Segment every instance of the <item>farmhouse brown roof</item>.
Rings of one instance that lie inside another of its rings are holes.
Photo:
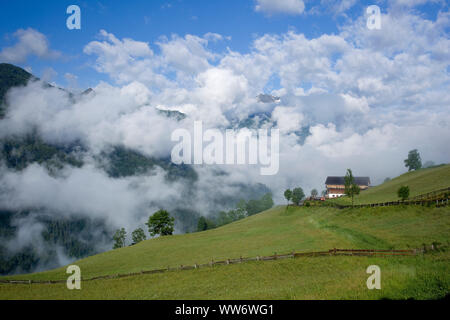
[[[325,183],[327,185],[344,185],[345,183],[344,177],[342,176],[328,176]],[[370,185],[370,178],[368,177],[354,177],[354,180],[357,185],[361,185],[368,186]]]

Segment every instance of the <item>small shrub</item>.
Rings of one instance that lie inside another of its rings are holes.
[[[402,201],[404,201],[409,198],[410,190],[408,186],[402,186],[398,189],[397,193],[399,198],[401,198]]]

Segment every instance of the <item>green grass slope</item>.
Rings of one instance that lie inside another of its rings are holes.
[[[436,299],[448,295],[450,283],[448,266],[450,258],[448,252],[415,257],[393,257],[389,258],[371,257],[347,257],[343,256],[289,259],[273,261],[247,263],[184,271],[178,271],[104,280],[81,282],[81,290],[68,290],[65,284],[0,285],[0,299],[211,299],[389,299]],[[378,265],[381,270],[381,290],[367,290],[366,283],[368,276],[365,269],[371,265]]]
[[[399,200],[397,193],[398,190],[401,186],[406,185],[410,187],[410,197],[440,189],[450,187],[450,164],[431,168],[408,172],[387,182],[369,189],[360,193],[359,195],[354,197],[354,203],[356,204],[379,203],[377,202],[395,201]],[[351,199],[347,197],[343,197],[341,198],[331,200],[334,202],[345,204],[351,203]]]
[[[143,275],[124,278],[83,282],[83,289],[77,292],[67,290],[64,284],[0,285],[0,299],[17,298],[79,298],[83,299],[124,298],[183,299],[188,298],[223,299],[285,299],[360,298],[364,299],[393,298],[438,298],[450,293],[450,266],[449,253],[445,251],[416,257],[394,257],[386,258],[364,257],[330,257],[289,259],[276,261],[256,262],[186,271],[172,271],[161,274]],[[216,229],[196,233],[163,237],[144,241],[134,246],[110,251],[80,260],[74,263],[80,267],[83,278],[136,272],[170,266],[201,264],[214,260],[262,255],[295,251],[327,250],[333,248],[363,248],[390,249],[417,248],[435,242],[441,243],[444,247],[450,245],[450,207],[397,206],[387,207],[344,209],[340,210],[326,207],[291,207],[287,210],[281,206]],[[448,171],[448,165],[445,169],[439,168],[420,171],[402,176],[390,182],[396,185],[408,181],[420,194],[441,187],[445,184],[441,179]],[[367,290],[365,282],[368,276],[365,271],[370,264],[378,264],[382,268],[383,290]],[[44,272],[7,278],[50,280],[66,279],[65,267]],[[390,193],[389,189],[378,189],[377,198],[385,191],[387,199]]]
[[[212,260],[223,260],[228,258],[251,257],[296,251],[310,251],[327,250],[333,248],[359,248],[396,249],[421,247],[423,243],[430,244],[435,241],[442,243],[446,243],[450,226],[449,208],[424,208],[415,206],[406,208],[402,207],[382,207],[369,209],[349,209],[339,210],[332,208],[290,208],[287,212],[284,207],[279,207],[220,228],[196,233],[161,237],[145,241],[133,246],[109,251],[74,262],[81,268],[83,277],[88,278],[103,275],[111,275],[177,266],[207,263]],[[33,274],[12,276],[7,278],[55,280],[68,278],[63,267],[54,270]]]

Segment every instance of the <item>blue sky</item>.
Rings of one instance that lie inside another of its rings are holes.
[[[270,14],[255,11],[255,0],[235,0],[221,1],[199,0],[192,1],[180,0],[169,1],[141,0],[131,2],[114,0],[110,1],[39,1],[17,0],[3,3],[0,13],[0,28],[1,32],[0,47],[10,46],[15,43],[14,32],[19,29],[33,28],[46,35],[52,48],[63,53],[64,58],[54,61],[42,60],[32,57],[18,64],[25,67],[31,67],[34,73],[41,76],[45,69],[49,67],[53,68],[58,74],[53,80],[64,86],[63,76],[67,71],[78,76],[80,86],[93,86],[100,80],[107,80],[107,77],[94,71],[91,67],[92,59],[83,54],[83,48],[88,42],[95,40],[100,30],[103,29],[119,38],[130,38],[140,41],[149,42],[153,50],[158,50],[152,44],[162,36],[193,34],[200,36],[208,32],[212,32],[231,37],[232,39],[215,44],[218,51],[224,51],[227,47],[242,53],[248,52],[254,39],[266,33],[280,34],[292,30],[303,33],[309,38],[317,37],[324,33],[331,34],[338,32],[339,24],[348,19],[353,19],[362,14],[369,2],[365,1],[358,2],[343,15],[337,15],[329,8],[316,1],[306,3],[304,14],[294,15],[288,13]],[[66,8],[72,4],[76,4],[81,8],[82,22],[82,30],[67,30],[66,25]],[[317,5],[321,13],[313,14],[306,13]]]
[[[31,68],[36,75],[42,76],[49,67],[58,73],[51,79],[62,86],[66,84],[63,75],[69,73],[77,75],[79,87],[95,86],[99,80],[107,81],[108,77],[92,70],[93,59],[83,54],[84,45],[96,39],[101,28],[119,38],[128,38],[149,43],[151,48],[157,52],[158,48],[154,44],[160,37],[175,34],[182,36],[189,34],[201,36],[209,32],[217,33],[232,39],[209,45],[216,51],[223,52],[228,48],[241,53],[248,53],[254,39],[265,34],[281,34],[291,30],[302,33],[308,38],[314,38],[324,34],[334,34],[338,32],[341,25],[362,15],[368,5],[376,3],[384,11],[387,4],[383,1],[349,1],[352,5],[344,12],[339,12],[334,6],[340,1],[305,1],[304,11],[300,14],[263,12],[255,10],[257,0],[235,0],[221,1],[199,0],[192,1],[182,0],[165,1],[155,0],[150,1],[140,0],[129,2],[116,0],[106,1],[38,1],[16,0],[3,3],[0,13],[0,48],[13,45],[16,41],[13,35],[16,30],[21,29],[32,28],[44,34],[50,43],[51,48],[62,53],[63,57],[54,61],[42,60],[32,56],[25,61],[19,61],[18,65]],[[82,30],[68,30],[65,25],[67,17],[66,8],[73,3],[81,7],[82,23]],[[434,19],[442,3],[420,4],[416,8],[424,17]]]

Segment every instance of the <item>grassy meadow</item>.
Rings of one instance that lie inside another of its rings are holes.
[[[449,187],[450,187],[450,164],[414,171],[405,173],[382,184],[361,192],[360,194],[354,197],[354,204],[366,204],[399,200],[397,193],[398,190],[401,186],[406,185],[410,187],[410,197]],[[343,204],[351,204],[351,198],[345,197],[331,200],[331,201]]]
[[[450,207],[402,206],[346,209],[341,210],[329,207],[292,207],[279,206],[272,209],[215,229],[195,233],[161,237],[145,241],[133,246],[109,251],[74,262],[81,268],[82,278],[138,272],[146,270],[206,263],[212,260],[224,260],[228,258],[251,257],[292,252],[327,250],[333,248],[374,249],[398,249],[419,248],[425,244],[440,243],[443,250],[413,257],[314,257],[255,262],[185,271],[179,271],[82,282],[82,290],[69,291],[64,284],[36,284],[26,285],[0,284],[0,299],[250,299],[404,299],[408,298],[423,299],[441,298],[450,292],[450,254],[447,250],[450,240]],[[365,201],[387,201],[399,185],[407,184],[418,194],[449,186],[450,165],[406,174],[361,194]],[[48,280],[67,279],[66,267],[39,273],[4,277],[0,279],[25,279]],[[372,264],[380,265],[382,276],[382,290],[367,290],[365,269]]]
[[[52,284],[10,285],[0,284],[0,299],[189,299],[347,299],[432,299],[441,298],[448,294],[450,285],[448,252],[414,257],[347,257],[343,256],[329,257],[313,257],[260,262],[253,262],[193,270],[179,271],[104,280],[81,282],[81,290],[68,290],[65,284]],[[381,290],[367,290],[366,283],[368,276],[365,269],[370,265],[378,265],[381,270]]]

